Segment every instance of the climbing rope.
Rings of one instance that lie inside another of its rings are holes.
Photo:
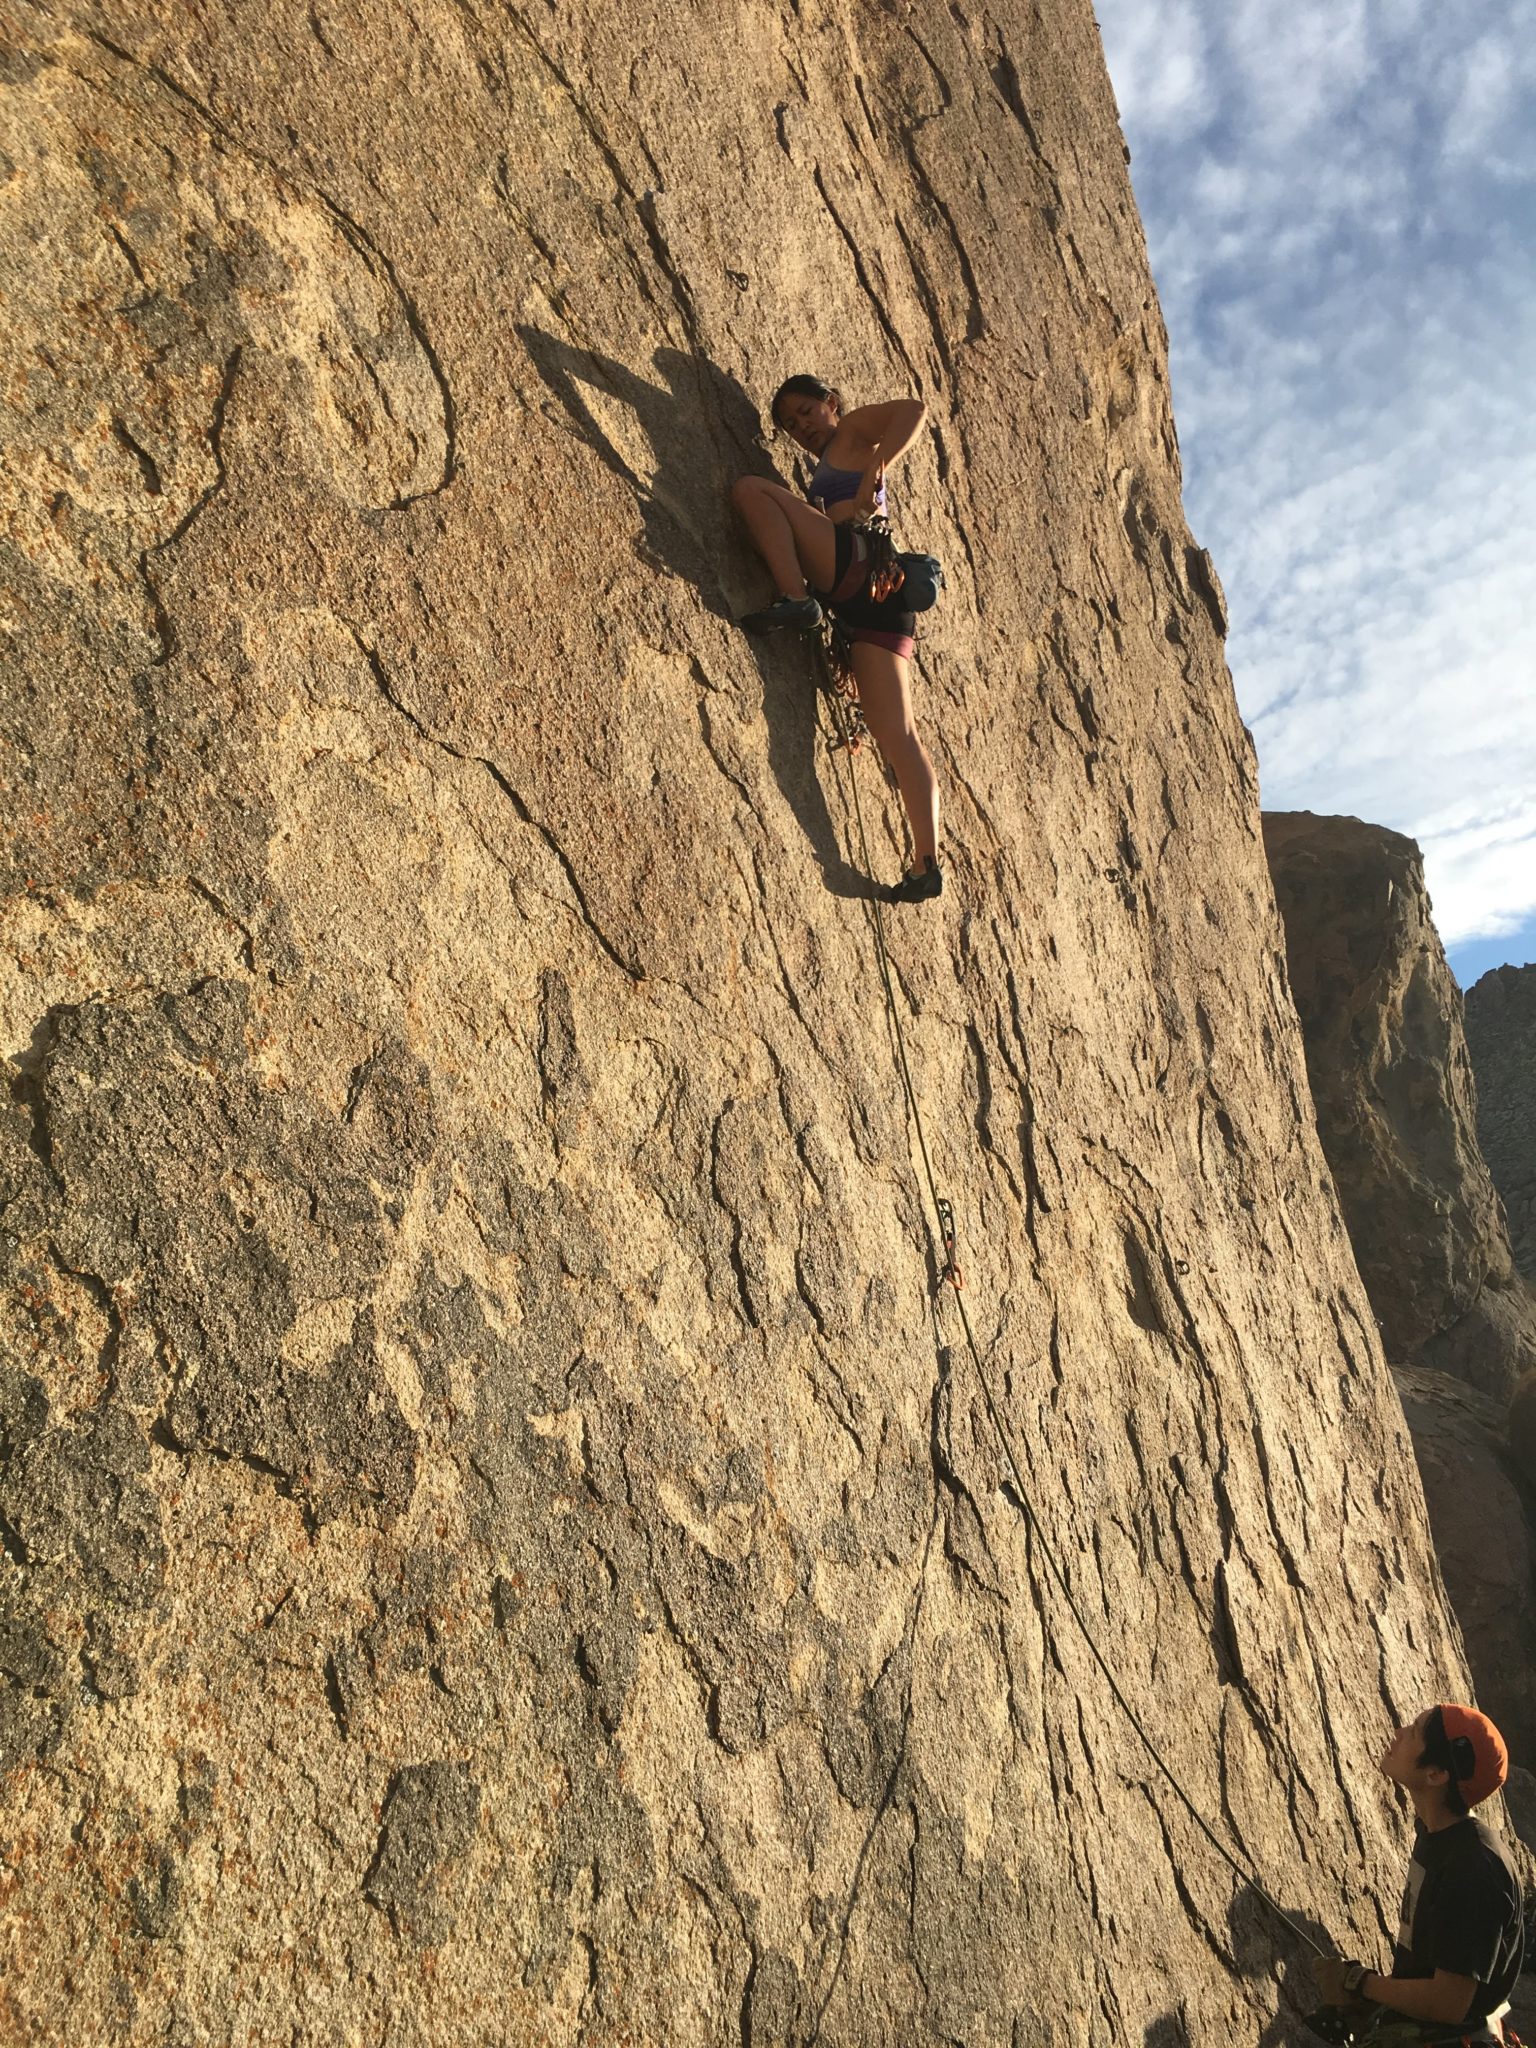
[[[957,1230],[953,1205],[939,1190],[909,1060],[879,897],[870,899],[877,959],[896,1053],[896,1061],[918,1148],[942,1258],[937,1260],[940,1287],[949,1284],[988,1414],[1012,1476],[1016,1502],[1091,1655],[1118,1706],[1161,1775],[1207,1842],[1272,1914],[1317,1955],[1327,1955],[1330,1951],[1283,1909],[1254,1874],[1222,1842],[1168,1764],[1120,1684],[1085,1617],[1037,1513],[1008,1432],[965,1303],[962,1274],[956,1258]],[[873,872],[852,753],[857,744],[849,721],[850,699],[840,680],[838,657],[824,636],[819,650],[836,734],[836,750],[845,763],[863,873]]]
[[[837,732],[829,742],[832,751],[844,750],[850,754],[855,753],[869,736],[846,643],[835,624],[826,622],[819,643],[825,675],[825,686],[829,695],[835,696],[843,713]]]

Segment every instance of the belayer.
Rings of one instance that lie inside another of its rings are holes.
[[[926,413],[922,401],[903,398],[844,411],[840,394],[816,378],[797,374],[781,385],[771,404],[773,423],[816,459],[805,502],[776,481],[750,474],[737,481],[732,497],[781,593],[776,601],[739,621],[748,632],[819,628],[826,605],[847,640],[863,718],[897,781],[908,819],[915,858],[901,881],[882,892],[892,902],[916,902],[940,895],[943,875],[938,860],[938,795],[933,766],[914,725],[911,697],[911,664],[917,621],[901,560],[869,522],[885,514],[884,472],[911,444]]]
[[[1499,1790],[1507,1774],[1507,1750],[1498,1729],[1482,1713],[1465,1705],[1439,1704],[1397,1730],[1379,1765],[1384,1775],[1407,1791],[1418,1820],[1391,1971],[1379,1974],[1362,1963],[1320,1958],[1313,1966],[1326,2005],[1308,2024],[1328,2041],[1392,2048],[1424,2043],[1512,2044],[1502,2022],[1523,1961],[1522,1893],[1504,1843],[1469,1810]]]

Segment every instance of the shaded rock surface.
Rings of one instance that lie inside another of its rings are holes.
[[[1504,965],[1484,974],[1465,994],[1465,1031],[1477,1084],[1477,1128],[1481,1147],[1505,1210],[1515,1264],[1529,1282],[1536,1283],[1536,965]]]
[[[1436,1549],[1454,1611],[1466,1639],[1481,1705],[1494,1717],[1516,1757],[1536,1757],[1536,1547],[1522,1495],[1509,1470],[1509,1447],[1503,1406],[1442,1372],[1401,1366],[1393,1369],[1416,1450]]]
[[[1392,1361],[1437,1367],[1505,1400],[1536,1362],[1536,1299],[1514,1267],[1502,1210],[1478,1143],[1476,1093],[1462,1022],[1462,1002],[1433,925],[1418,847],[1405,836],[1354,819],[1266,812],[1263,836],[1285,929],[1291,983],[1302,1025],[1318,1126],[1383,1340]]]
[[[13,2038],[205,2041],[1133,2044],[1258,2038],[1282,2006],[1275,1932],[1170,1800],[1053,1591],[945,1303],[941,1305],[850,842],[848,782],[818,743],[803,651],[749,648],[728,621],[764,584],[722,518],[732,475],[770,467],[755,409],[784,373],[814,366],[859,396],[921,390],[930,427],[900,474],[900,526],[950,566],[922,675],[954,836],[945,899],[892,927],[897,986],[938,1171],[957,1203],[971,1312],[1043,1531],[1179,1777],[1293,1911],[1321,1916],[1346,1949],[1383,1953],[1407,1836],[1373,1766],[1388,1719],[1465,1682],[1403,1423],[1315,1134],[1259,830],[1253,765],[1222,661],[1220,587],[1183,523],[1161,331],[1090,8],[675,10],[241,3],[206,13],[132,0],[104,11],[12,7],[1,75],[0,289],[17,346],[5,413],[8,834],[3,912],[4,1499],[0,1511],[5,2027]],[[902,851],[892,802],[859,760],[883,872]]]

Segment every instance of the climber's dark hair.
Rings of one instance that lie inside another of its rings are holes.
[[[840,413],[842,409],[841,393],[810,374],[797,374],[786,379],[774,394],[770,409],[770,416],[776,428],[781,425],[779,410],[782,401],[788,396],[801,396],[817,400],[835,402]]]
[[[1475,1765],[1471,1744],[1466,1737],[1449,1738],[1445,1727],[1441,1708],[1437,1705],[1426,1719],[1423,1749],[1417,1761],[1420,1768],[1433,1767],[1447,1771],[1446,1799],[1452,1813],[1463,1817],[1469,1810],[1457,1780],[1472,1776]]]

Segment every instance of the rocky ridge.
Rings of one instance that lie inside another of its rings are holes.
[[[5,412],[8,773],[15,787],[3,909],[5,1361],[0,1383],[6,2025],[14,2038],[213,2041],[1135,2044],[1255,2037],[1277,2014],[1277,1933],[1166,1794],[1050,1589],[935,1274],[849,840],[848,782],[821,748],[803,654],[749,649],[728,622],[762,583],[721,514],[732,475],[771,464],[755,409],[786,371],[817,367],[860,396],[920,390],[932,430],[900,475],[899,524],[950,566],[922,681],[951,820],[950,890],[893,931],[897,988],[940,1177],[957,1202],[969,1303],[1043,1528],[1172,1768],[1288,1906],[1379,1953],[1405,1839],[1373,1764],[1387,1718],[1464,1681],[1404,1426],[1316,1138],[1260,836],[1253,762],[1222,661],[1220,586],[1183,522],[1162,335],[1090,8],[803,7],[778,13],[303,4],[47,9],[21,0],[3,52],[0,290],[21,349]],[[882,864],[899,858],[894,809],[861,759]]]

